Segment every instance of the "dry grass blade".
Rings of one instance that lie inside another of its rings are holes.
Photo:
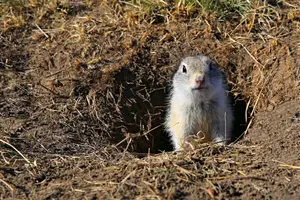
[[[284,167],[285,167],[293,169],[300,169],[300,166],[297,166],[285,164],[279,164],[279,166]]]
[[[7,159],[5,157],[3,152],[1,150],[1,155],[3,159],[6,164],[10,164],[9,160],[8,162]]]
[[[177,167],[181,173],[182,172],[184,174],[192,175],[192,176],[196,177],[196,175],[190,171],[185,169],[182,167],[181,167],[178,165],[174,163],[172,164]]]
[[[232,144],[236,143],[238,141],[245,135],[246,135],[248,131],[252,124],[253,120],[253,119],[252,117],[248,124],[246,130],[240,135],[239,136]]]
[[[7,145],[17,152],[27,163],[31,164],[31,162],[17,149],[15,147],[9,143],[1,139],[0,138],[0,142],[1,142]]]
[[[137,172],[135,170],[131,172],[120,182],[124,184],[130,176],[131,176]]]
[[[273,161],[280,163],[279,165],[280,167],[284,167],[294,169],[300,169],[300,166],[290,165],[280,161],[274,160]]]
[[[12,195],[14,191],[14,190],[12,186],[10,185],[5,181],[1,179],[0,178],[0,182],[1,182],[10,189],[11,193]]]
[[[130,139],[130,136],[126,136],[125,138],[115,145],[115,147],[117,147],[127,140]]]
[[[258,64],[259,64],[259,66],[263,67],[263,65],[255,58],[243,44],[235,40],[229,36],[230,40],[242,46],[252,59]]]
[[[41,31],[42,35],[43,33],[45,37],[48,38],[50,37],[36,24],[35,23],[36,27],[40,30],[38,31]]]
[[[209,178],[207,179],[214,180],[225,180],[227,179],[232,180],[236,180],[251,179],[264,181],[268,181],[269,180],[258,176],[244,176],[240,177],[234,176],[227,176],[225,177],[217,177]]]

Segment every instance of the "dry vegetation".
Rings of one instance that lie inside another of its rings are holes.
[[[200,0],[154,1],[40,0],[2,0],[0,4],[0,153],[0,197],[7,199],[65,199],[69,198],[80,199],[222,199],[298,199],[300,192],[299,158],[300,138],[299,116],[294,114],[300,111],[299,103],[300,79],[300,2],[294,1],[222,0],[218,1]],[[207,54],[219,63],[227,75],[236,115],[235,134],[237,138],[249,131],[246,137],[231,146],[223,147],[212,144],[200,144],[199,138],[182,153],[169,152],[171,147],[162,126],[171,77],[181,58],[198,52]]]

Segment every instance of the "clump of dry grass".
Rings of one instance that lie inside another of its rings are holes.
[[[56,165],[59,173],[66,174],[59,168],[66,163],[77,163],[76,167],[77,175],[72,178],[72,182],[76,184],[72,186],[70,181],[62,183],[70,189],[66,189],[62,197],[75,194],[90,197],[94,195],[109,198],[131,197],[142,198],[150,197],[169,198],[182,198],[186,196],[187,187],[196,186],[200,191],[196,194],[200,195],[204,198],[214,198],[222,193],[224,186],[231,185],[226,183],[227,180],[252,180],[267,181],[257,175],[247,174],[247,170],[259,165],[261,161],[256,161],[250,160],[246,163],[238,160],[240,154],[251,155],[249,147],[245,148],[241,147],[223,147],[204,144],[200,144],[196,150],[184,152],[170,153],[166,153],[150,156],[140,159],[134,158],[125,152],[121,153],[113,152],[115,158],[103,159],[106,157],[100,152],[95,153],[103,160],[99,160],[94,156],[76,158],[75,156],[71,157],[55,158],[45,160],[48,165]],[[51,185],[48,191],[55,191],[57,186]],[[34,195],[37,196],[41,191],[38,189]]]
[[[60,196],[65,198],[69,196],[78,195],[84,197],[99,196],[107,198],[134,197],[139,198],[151,197],[170,198],[180,198],[188,195],[180,192],[192,186],[201,190],[197,193],[205,198],[214,198],[223,193],[223,186],[228,186],[227,180],[252,180],[267,181],[257,175],[247,174],[246,170],[261,164],[261,161],[248,160],[246,163],[239,160],[239,155],[251,155],[251,147],[236,146],[234,147],[225,147],[217,145],[205,144],[196,143],[195,150],[189,150],[182,152],[174,152],[151,155],[140,159],[133,156],[127,152],[110,147],[99,149],[90,154],[74,155],[50,154],[44,154],[38,157],[35,169],[33,170],[25,166],[19,161],[14,163],[14,168],[18,170],[25,170],[29,175],[29,179],[35,180],[37,185],[32,187],[31,197],[35,198],[55,193],[58,187],[63,186]],[[15,188],[14,184],[10,184],[11,176],[6,176],[7,182],[3,182],[10,191],[7,193],[20,195]],[[48,182],[52,183],[47,186],[47,193],[39,188]],[[67,180],[61,179],[55,176],[68,177],[70,172],[75,174]]]
[[[129,27],[134,24],[137,25],[144,21],[151,24],[167,23],[171,20],[180,19],[180,16],[184,16],[186,18],[197,18],[203,15],[211,13],[215,15],[220,19],[233,18],[241,17],[245,13],[251,8],[251,3],[247,1],[236,0],[226,1],[218,1],[196,0],[181,0],[173,2],[168,2],[160,0],[155,1],[141,0],[136,1],[120,1],[119,4],[115,4],[114,6],[118,5],[118,9],[126,11],[125,17],[128,22]]]

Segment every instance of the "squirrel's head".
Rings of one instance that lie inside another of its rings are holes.
[[[174,76],[173,81],[173,85],[175,89],[181,91],[187,94],[201,94],[208,95],[214,91],[219,89],[222,85],[222,72],[218,68],[216,64],[208,57],[203,55],[199,55],[192,57],[187,57],[182,60],[178,69]]]

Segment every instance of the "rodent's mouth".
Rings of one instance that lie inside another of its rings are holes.
[[[207,87],[203,87],[205,86],[201,87],[197,87],[191,89],[194,91],[199,91],[207,89]]]

